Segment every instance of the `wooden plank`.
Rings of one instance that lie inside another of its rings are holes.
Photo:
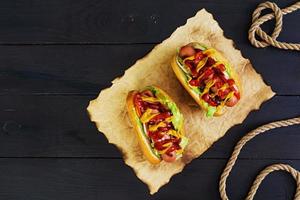
[[[200,1],[190,0],[186,1],[174,0],[168,0],[162,2],[158,0],[145,2],[136,0],[131,2],[116,0],[109,1],[107,0],[98,1],[94,0],[88,0],[83,2],[79,0],[64,0],[43,2],[35,0],[30,2],[13,0],[0,1],[1,14],[0,27],[0,43],[23,43],[27,44],[36,43],[104,43],[132,43],[159,42],[170,35],[177,27],[185,23],[186,19],[192,16],[201,8],[205,8],[214,14],[222,27],[225,29],[225,33],[239,43],[247,41],[246,33],[251,21],[250,17],[254,9],[262,1],[258,0],[246,0],[241,4],[233,0],[219,1]],[[285,41],[297,41],[297,35],[300,31],[300,27],[296,25],[300,16],[298,12],[284,17],[284,24],[285,27],[282,36]],[[277,0],[275,1],[281,8],[295,2],[291,0],[282,2]]]
[[[94,96],[40,96],[24,95],[12,96],[1,96],[0,101],[0,122],[2,129],[0,129],[0,157],[89,157],[109,157],[120,158],[122,154],[112,145],[107,143],[106,138],[96,130],[95,125],[90,122],[86,110],[89,100],[94,98]],[[298,116],[300,115],[300,97],[294,96],[277,96],[263,105],[260,111],[252,112],[243,124],[232,128],[225,136],[203,155],[204,158],[227,158],[230,154],[235,143],[246,133],[262,124],[275,120]],[[299,146],[300,137],[299,133],[300,127],[296,126],[280,130],[275,130],[264,136],[260,136],[253,141],[252,140],[242,153],[242,158],[300,159],[300,153],[297,149]]]
[[[0,46],[0,74],[1,78],[0,83],[2,86],[0,92],[7,94],[13,94],[44,93],[48,94],[53,93],[69,93],[92,94],[98,94],[101,88],[108,87],[113,79],[122,75],[127,67],[133,64],[135,60],[146,54],[154,45],[122,45],[80,46],[64,46]]]
[[[101,89],[109,86],[111,81],[115,78],[122,75],[127,68],[133,64],[138,59],[142,57],[155,46],[152,44],[143,44],[139,45],[82,45],[36,46],[0,46],[0,86],[0,94],[67,94],[97,94]],[[253,62],[255,69],[264,76],[265,81],[273,87],[274,91],[281,95],[300,95],[300,67],[299,69],[300,62],[299,55],[295,52],[286,53],[286,51],[258,50],[254,50],[248,49],[247,53]]]
[[[210,200],[219,199],[218,186],[218,180],[226,161],[222,159],[198,159],[186,167],[183,172],[173,177],[170,183],[163,187],[158,193],[153,196],[149,195],[147,188],[135,176],[132,170],[124,164],[122,160],[116,159],[109,160],[105,159],[0,159],[0,198],[5,199],[24,200],[22,199],[39,200],[41,199],[46,200],[54,199],[59,200],[69,199],[76,200],[83,199],[87,200],[102,199],[175,199],[173,200],[186,199],[194,200],[203,199],[208,199]],[[237,164],[232,173],[229,180],[227,189],[230,199],[243,199],[247,192],[256,174],[266,166],[279,161],[273,160],[238,160]],[[284,173],[276,172],[265,180],[255,199],[259,200],[266,199],[280,200],[285,199],[292,199],[295,186],[293,179],[288,175]],[[300,165],[300,160],[282,160],[299,169]]]

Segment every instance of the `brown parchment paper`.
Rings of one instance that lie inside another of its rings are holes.
[[[109,88],[102,90],[97,99],[91,101],[87,109],[90,115],[91,120],[96,123],[97,129],[106,136],[109,142],[116,145],[123,153],[125,163],[133,168],[138,178],[148,185],[151,194],[157,192],[160,187],[168,182],[173,175],[182,171],[185,165],[195,158],[200,156],[204,152],[215,142],[224,135],[229,128],[242,122],[251,110],[258,109],[261,103],[272,97],[275,93],[263,82],[262,78],[253,68],[249,60],[242,57],[240,51],[234,48],[233,41],[224,37],[223,31],[210,13],[203,8],[193,17],[187,20],[186,24],[180,27],[167,39],[157,46],[147,55],[125,71],[123,76],[112,81],[113,85]],[[184,156],[173,164],[162,162],[158,165],[152,165],[144,159],[141,151],[139,147],[136,135],[128,118],[126,110],[126,96],[130,90],[138,90],[148,85],[154,85],[158,86],[167,92],[177,104],[185,118],[185,125],[186,135],[191,140],[186,149]],[[201,42],[216,49],[227,58],[239,76],[243,90],[243,95],[239,103],[234,107],[227,110],[223,116],[211,118],[206,118],[204,113],[197,105],[180,84],[176,78],[171,68],[170,62],[176,52],[176,48],[194,41]]]

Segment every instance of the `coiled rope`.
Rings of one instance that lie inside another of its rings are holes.
[[[293,12],[299,9],[300,9],[300,1],[298,1],[294,4],[283,9],[281,9],[274,3],[267,1],[268,2],[261,3],[255,10],[252,15],[252,24],[248,32],[248,37],[252,45],[259,48],[263,48],[268,46],[271,45],[278,48],[288,50],[295,50],[300,51],[300,44],[294,43],[281,42],[276,40],[280,33],[282,29],[282,23],[283,15]],[[273,32],[270,36],[260,28],[260,24],[261,25],[265,22],[270,20],[274,18],[274,16],[276,21],[275,26]],[[267,9],[269,9],[268,8],[273,10],[274,13],[267,14],[261,17],[260,17],[262,10]],[[260,37],[261,41],[256,40],[256,36]]]
[[[300,126],[300,117],[290,119],[278,121],[266,124],[261,126],[245,135],[236,145],[232,154],[221,176],[219,184],[219,189],[220,195],[222,200],[229,200],[229,199],[226,193],[226,182],[229,175],[241,151],[245,144],[256,136],[269,130],[275,129],[276,128],[285,127],[298,124]],[[256,178],[251,187],[245,200],[252,200],[255,195],[257,190],[261,183],[268,174],[274,171],[282,170],[290,173],[295,180],[297,186],[295,195],[293,200],[300,200],[300,172],[295,169],[289,165],[285,164],[274,164],[267,167],[262,171],[259,174]]]
[[[275,3],[269,2],[261,3],[256,9],[253,13],[252,18],[252,24],[250,28],[248,33],[248,37],[252,45],[259,48],[263,48],[271,45],[278,48],[288,50],[300,50],[300,44],[292,43],[280,42],[276,40],[280,33],[282,29],[282,16],[300,9],[300,0],[294,4],[281,10]],[[272,129],[294,125],[300,125],[300,117],[284,120],[274,122],[263,125],[245,135],[236,145],[232,154],[228,161],[224,170],[220,178],[219,184],[219,188],[220,196],[222,200],[229,200],[229,199],[226,193],[226,182],[229,175],[236,162],[237,158],[245,144],[256,136],[267,131]],[[300,200],[300,172],[295,169],[287,164],[274,164],[267,167],[258,174],[251,187],[245,200],[253,200],[254,197],[260,185],[267,175],[275,171],[281,170],[290,173],[296,182],[296,192],[294,196],[294,200]],[[260,27],[263,23],[274,18],[275,17],[276,22],[275,27],[271,36],[267,35]],[[265,16],[260,17],[262,10],[267,9],[267,8],[272,9],[274,13],[263,15]],[[256,35],[260,37],[261,41],[256,40]]]

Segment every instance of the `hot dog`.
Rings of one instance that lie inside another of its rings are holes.
[[[165,92],[157,87],[149,86],[140,91],[129,91],[127,98],[127,108],[130,120],[135,130],[142,151],[146,159],[153,164],[158,164],[163,160],[167,162],[172,162],[181,157],[188,140],[184,135],[183,116],[174,102]]]
[[[241,87],[237,75],[228,62],[217,50],[204,46],[206,45],[194,42],[186,45],[180,48],[174,57],[171,64],[173,70],[179,80],[184,87],[199,105],[205,110],[208,117],[214,116],[218,116],[224,113],[224,107],[233,107],[238,103],[241,97]]]

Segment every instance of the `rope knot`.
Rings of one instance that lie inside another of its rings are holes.
[[[300,9],[300,1],[299,1],[291,6],[283,9],[282,10],[274,3],[267,1],[268,2],[261,3],[255,10],[252,15],[252,24],[250,28],[248,33],[248,37],[252,45],[259,48],[263,48],[268,46],[271,45],[278,48],[285,49],[296,50],[300,50],[300,44],[280,42],[276,40],[280,33],[282,29],[283,17],[283,15],[290,13],[298,9]],[[276,21],[275,26],[273,32],[270,36],[259,27],[265,22],[274,18],[274,16]],[[261,12],[266,9],[270,9],[274,12],[273,13],[267,14],[260,17],[261,13]],[[260,39],[260,41],[256,39],[257,35]]]
[[[300,117],[290,119],[272,122],[259,127],[243,136],[241,140],[237,144],[234,149],[230,158],[229,159],[223,172],[221,175],[219,183],[219,189],[220,195],[222,200],[229,200],[226,191],[226,182],[229,175],[234,166],[243,147],[248,142],[256,136],[265,132],[276,128],[285,127],[293,125],[300,125]],[[285,164],[279,164],[274,164],[267,167],[259,173],[259,174],[255,179],[247,195],[246,200],[253,200],[256,193],[260,185],[267,175],[275,171],[283,170],[291,174],[296,181],[296,192],[294,196],[294,200],[300,200],[300,172],[295,169],[289,165]]]

